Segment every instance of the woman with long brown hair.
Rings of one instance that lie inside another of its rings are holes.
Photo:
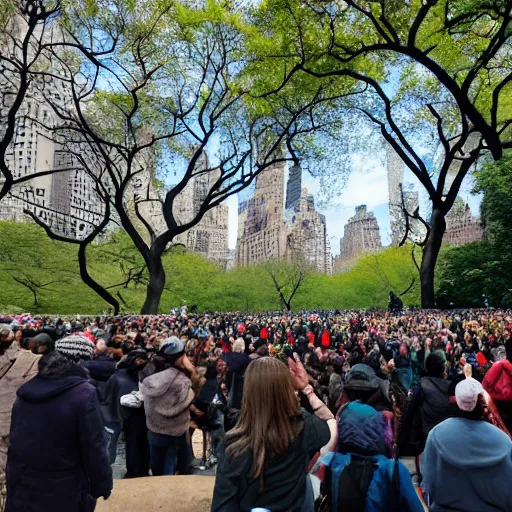
[[[337,441],[336,421],[327,407],[314,393],[313,389],[308,383],[308,376],[298,357],[289,360],[289,368],[277,358],[264,357],[252,361],[246,370],[241,414],[236,426],[227,434],[220,452],[211,512],[248,511],[256,507],[263,507],[275,512],[309,512],[313,506],[313,499],[307,484],[306,474],[309,461],[323,446],[325,451],[333,449]],[[300,408],[295,390],[299,390],[308,397],[314,415]]]

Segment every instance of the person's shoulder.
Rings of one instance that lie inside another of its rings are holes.
[[[225,439],[219,444],[218,461],[218,471],[225,475],[235,476],[240,475],[246,472],[250,466],[251,459],[251,455],[249,451],[246,451],[243,455],[236,457],[229,457],[226,451]]]

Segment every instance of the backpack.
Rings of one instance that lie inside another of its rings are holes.
[[[316,501],[315,512],[365,512],[367,508],[367,494],[375,474],[379,467],[385,465],[384,471],[388,474],[389,488],[387,494],[389,507],[388,512],[399,512],[400,508],[400,484],[398,472],[398,459],[388,459],[383,456],[370,457],[353,454],[345,455],[331,452],[321,457],[316,464],[323,464],[328,468],[321,489],[321,497]],[[347,456],[351,457],[350,462],[345,465]],[[333,496],[337,496],[336,503],[333,503]]]
[[[338,481],[338,488],[336,510],[340,512],[344,511],[365,512],[366,508],[366,501],[368,489],[373,479],[374,473],[378,466],[372,460],[362,459],[353,455],[350,462],[343,470]]]

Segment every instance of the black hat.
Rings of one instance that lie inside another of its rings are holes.
[[[45,333],[41,333],[36,336],[35,335],[35,340],[38,344],[41,343],[49,344],[53,344],[53,340],[49,334]]]

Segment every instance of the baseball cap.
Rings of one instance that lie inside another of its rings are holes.
[[[477,404],[478,396],[483,392],[483,388],[480,382],[479,382],[473,378],[467,378],[458,384],[455,389],[455,396],[458,407],[463,411],[470,412],[474,410]]]

